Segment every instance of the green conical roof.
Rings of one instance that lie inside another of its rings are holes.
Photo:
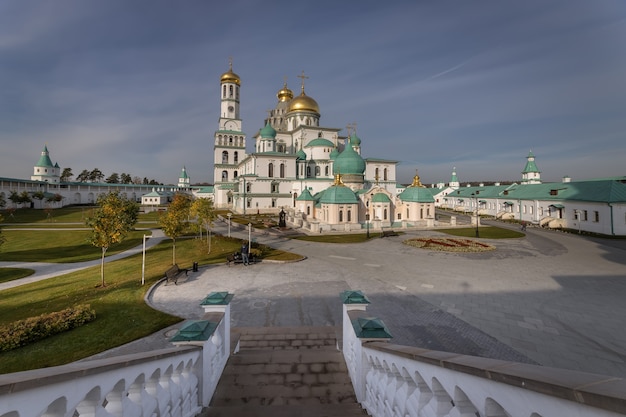
[[[532,151],[530,151],[527,157],[527,162],[525,167],[522,173],[528,173],[532,172],[539,173],[538,167],[536,165]]]
[[[296,201],[313,201],[315,200],[313,196],[311,195],[309,190],[307,189],[309,188],[305,188],[302,192],[296,199]]]
[[[38,167],[54,167],[49,156],[49,152],[47,148],[47,145],[45,145],[43,150],[42,150],[40,158],[36,165]]]
[[[296,153],[297,160],[306,160],[306,156],[307,156],[305,152],[301,149]]]
[[[182,170],[179,178],[182,178],[187,179],[188,177],[186,170],[186,166],[185,168],[184,166]]]

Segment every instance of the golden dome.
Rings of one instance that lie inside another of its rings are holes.
[[[221,75],[221,83],[234,83],[238,85],[240,85],[241,84],[240,77],[236,74],[230,69],[229,71]]]
[[[277,97],[280,102],[285,102],[290,100],[293,99],[293,92],[287,87],[287,83],[285,81],[283,88],[277,92]]]
[[[288,112],[297,111],[307,111],[314,112],[319,114],[319,106],[317,102],[312,98],[308,96],[302,91],[301,95],[291,100],[289,107]]]

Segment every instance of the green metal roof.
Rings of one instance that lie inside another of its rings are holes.
[[[435,202],[434,201],[433,194],[429,189],[422,187],[414,186],[410,186],[400,193],[398,197],[401,201],[406,202],[431,203]]]
[[[175,336],[170,339],[170,342],[179,342],[202,341],[206,341],[213,333],[219,324],[204,320],[194,320],[188,322],[179,330]]]
[[[305,147],[305,148],[312,147],[334,147],[335,145],[330,141],[324,138],[316,138],[308,143]]]
[[[260,132],[260,136],[263,138],[275,138],[276,134],[276,130],[271,126],[269,122],[267,122],[266,126],[261,129]]]
[[[379,193],[374,194],[372,197],[372,202],[375,203],[390,203],[391,201],[387,195],[379,192]]]
[[[351,322],[358,338],[381,338],[388,339],[393,337],[381,319],[375,318],[357,318]]]
[[[356,204],[358,200],[354,192],[349,188],[345,186],[341,185],[332,186],[325,190],[323,192],[320,199],[320,203],[329,204]]]
[[[235,295],[227,292],[211,292],[201,303],[202,306],[207,305],[228,305]]]
[[[351,145],[349,145],[335,158],[335,162],[333,166],[333,174],[363,174],[365,170],[365,162],[361,156],[355,151]]]
[[[348,290],[340,293],[340,297],[344,305],[345,304],[370,304],[369,299],[362,292],[358,290],[354,291]]]
[[[311,194],[310,192],[306,187],[302,192],[296,199],[296,201],[315,201],[315,199]]]
[[[47,148],[47,145],[45,145],[38,162],[36,165],[38,167],[54,167],[50,158],[49,157],[49,152]]]

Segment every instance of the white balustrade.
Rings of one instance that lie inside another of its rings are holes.
[[[359,338],[351,324],[358,318],[366,316],[365,305],[344,304],[343,333],[343,352],[358,402],[374,417],[546,417],[550,416],[603,417],[626,415],[626,383],[624,379],[580,372],[435,351],[391,344],[386,341],[376,341],[372,338]]]
[[[213,323],[218,323],[208,339],[176,343],[176,347],[142,353],[95,360],[87,360],[60,366],[15,373],[0,375],[0,417],[103,417],[108,416],[141,417],[193,417],[209,404],[229,356],[230,320],[223,319],[229,316],[229,305],[224,305],[215,312],[206,313],[204,318]]]

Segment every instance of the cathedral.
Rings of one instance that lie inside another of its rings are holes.
[[[301,74],[300,94],[296,96],[285,82],[276,94],[277,102],[254,137],[252,153],[247,153],[246,138],[240,116],[242,79],[232,71],[232,65],[220,78],[220,111],[219,126],[214,135],[214,200],[216,208],[227,208],[242,214],[286,212],[290,223],[313,231],[332,230],[356,230],[371,226],[375,228],[424,225],[432,224],[434,220],[434,200],[431,194],[421,183],[417,174],[411,186],[405,188],[396,184],[396,161],[361,157],[361,141],[354,126],[348,128],[347,135],[341,135],[342,128],[326,127],[320,123],[321,113],[319,104],[305,92],[305,74]]]

